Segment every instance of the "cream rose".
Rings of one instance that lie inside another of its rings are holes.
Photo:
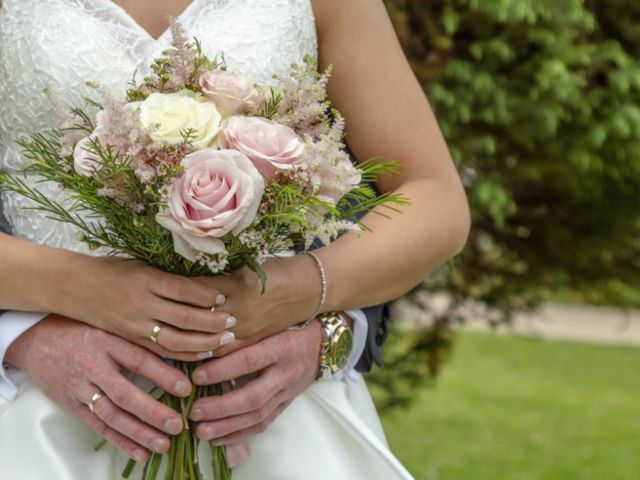
[[[221,148],[232,148],[244,153],[256,166],[260,172],[268,178],[272,178],[279,169],[286,170],[292,169],[304,150],[304,145],[293,130],[287,126],[256,117],[233,116],[225,121],[218,142]]]
[[[91,142],[97,139],[93,134],[78,141],[74,149],[73,155],[74,159],[74,168],[76,172],[84,176],[89,177],[93,176],[100,165],[100,157],[91,150]]]
[[[221,253],[225,251],[224,243],[219,239],[229,232],[237,235],[252,223],[256,215],[264,190],[264,180],[252,163],[246,156],[236,150],[226,150],[204,149],[187,155],[183,160],[184,174],[173,182],[168,189],[166,208],[157,215],[157,222],[172,232],[175,251],[189,260],[195,261],[199,251],[211,254]]]
[[[239,76],[226,71],[218,70],[206,72],[199,77],[198,82],[203,94],[215,102],[219,109],[223,110],[226,114],[231,115],[242,113],[247,109],[256,93],[251,83],[247,80]]]
[[[177,144],[183,141],[182,133],[187,129],[195,129],[192,145],[196,150],[208,147],[213,143],[220,129],[221,116],[214,103],[203,98],[188,90],[183,90],[174,93],[153,93],[140,103],[140,118],[144,128],[155,127],[150,135],[155,142],[169,144]]]

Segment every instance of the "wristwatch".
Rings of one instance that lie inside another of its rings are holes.
[[[320,352],[320,368],[318,378],[330,378],[335,374],[345,369],[350,356],[353,345],[353,336],[345,314],[340,312],[329,312],[317,316],[323,329],[323,339]]]

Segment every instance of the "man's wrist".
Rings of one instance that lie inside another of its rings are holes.
[[[343,312],[329,312],[318,316],[323,332],[323,341],[321,345],[320,356],[319,360],[322,378],[330,378],[337,374],[342,372],[348,367],[353,347],[353,332],[349,324],[347,315]]]
[[[27,359],[29,354],[29,350],[34,344],[34,336],[37,332],[39,325],[43,325],[57,315],[54,314],[49,314],[27,329],[12,341],[5,352],[3,363],[10,366],[26,371],[28,370],[28,364]]]

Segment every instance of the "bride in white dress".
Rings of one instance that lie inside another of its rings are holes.
[[[390,219],[369,215],[364,221],[374,231],[363,239],[344,238],[320,251],[330,284],[326,310],[343,310],[385,302],[407,291],[463,246],[468,230],[468,214],[463,190],[428,104],[401,51],[380,0],[194,0],[190,3],[165,1],[153,4],[160,10],[171,4],[178,10],[189,4],[177,17],[189,36],[198,38],[210,59],[223,51],[229,69],[261,82],[273,82],[273,75],[288,73],[291,63],[300,63],[305,55],[319,55],[320,65],[335,64],[335,74],[328,91],[335,105],[346,116],[351,150],[361,159],[379,155],[402,162],[402,175],[383,179],[378,185],[382,191],[396,190],[410,198],[412,204]],[[25,167],[27,159],[21,154],[15,140],[57,124],[57,116],[42,88],[53,90],[68,106],[80,105],[89,92],[84,82],[95,79],[116,95],[124,91],[134,72],[143,73],[152,59],[168,46],[171,37],[166,30],[156,39],[133,14],[133,2],[102,0],[2,0],[0,14],[0,168],[14,173]],[[323,480],[406,479],[413,478],[389,451],[381,425],[361,375],[349,379],[319,381],[298,397],[264,432],[251,438],[251,457],[234,470],[234,479]],[[0,400],[0,477],[21,480],[110,480],[118,478],[127,458],[109,446],[96,453],[92,448],[99,437],[80,420],[54,404],[29,380],[22,381],[17,399],[11,403]],[[27,208],[28,202],[7,191],[1,199],[14,235],[57,248],[96,255],[79,242],[75,230]],[[36,305],[0,298],[2,309],[37,309]],[[64,192],[42,183],[37,188],[56,201],[65,201]],[[154,3],[137,1],[137,9]]]

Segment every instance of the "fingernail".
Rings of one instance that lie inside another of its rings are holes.
[[[210,439],[214,437],[214,432],[213,428],[209,427],[204,427],[202,430],[202,437],[200,438],[206,439]]]
[[[147,453],[143,450],[139,449],[136,449],[133,453],[132,455],[133,459],[139,462],[145,461],[147,457]]]
[[[183,425],[181,421],[175,418],[169,418],[164,422],[163,426],[165,430],[166,431],[171,434],[178,434],[182,431]]]
[[[177,393],[183,395],[189,395],[191,392],[191,387],[188,383],[181,380],[179,380],[174,384],[174,388]]]
[[[207,373],[201,370],[196,370],[193,374],[193,379],[196,384],[206,384],[207,380]]]
[[[226,298],[223,294],[219,294],[216,296],[215,303],[217,306],[224,304],[226,300]]]
[[[234,327],[237,323],[237,319],[235,317],[231,316],[229,316],[226,321],[225,329],[226,328],[230,328]]]
[[[167,446],[167,442],[163,439],[156,439],[151,442],[151,447],[153,451],[157,453],[161,453],[166,450]]]
[[[210,440],[211,444],[213,444],[215,446],[223,446],[226,444],[223,441],[219,440]]]
[[[204,412],[201,408],[197,408],[191,411],[190,418],[194,421],[199,421],[203,419],[204,417]]]
[[[212,358],[213,356],[213,351],[207,351],[205,352],[201,352],[196,354],[196,357],[199,359],[205,359]]]
[[[235,339],[235,335],[231,332],[226,332],[221,336],[220,341],[220,345],[223,346],[228,344],[234,341]]]

